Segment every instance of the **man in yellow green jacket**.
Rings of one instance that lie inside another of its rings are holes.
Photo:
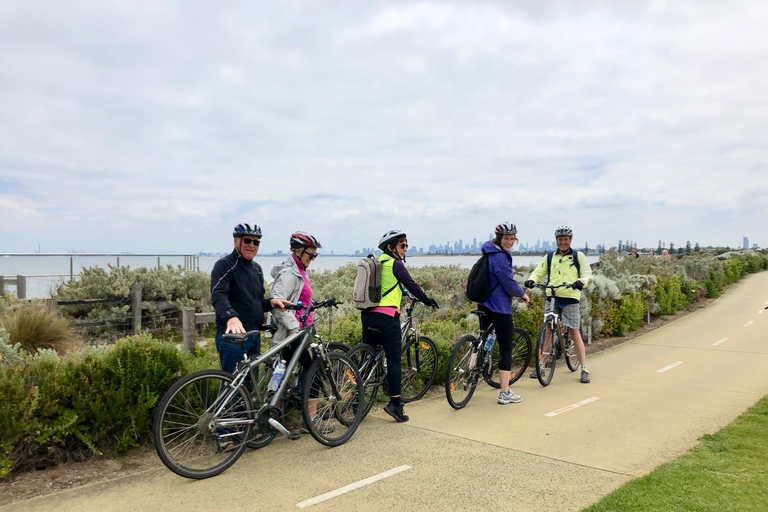
[[[590,383],[590,375],[587,369],[585,348],[580,332],[580,319],[579,302],[581,295],[581,290],[592,282],[592,275],[591,268],[584,254],[571,248],[572,230],[569,226],[561,226],[555,230],[555,234],[558,250],[550,255],[546,255],[524,284],[531,288],[545,276],[549,273],[549,283],[555,285],[565,283],[573,286],[568,288],[564,287],[553,291],[547,290],[547,296],[554,296],[556,301],[546,301],[544,314],[551,312],[554,302],[559,306],[561,324],[568,328],[570,337],[573,341],[581,367],[581,383]],[[538,369],[534,369],[531,378],[536,378]]]

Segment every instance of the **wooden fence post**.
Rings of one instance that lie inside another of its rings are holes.
[[[5,279],[3,275],[0,275],[0,297],[4,295],[5,291]]]
[[[19,299],[26,299],[27,293],[27,285],[26,276],[20,275],[16,275],[17,297]]]
[[[142,285],[139,283],[135,283],[131,288],[131,307],[133,314],[133,333],[134,335],[138,334],[141,327],[142,309]]]
[[[70,280],[73,280],[73,256],[70,256]]]
[[[195,308],[191,307],[186,307],[182,309],[182,323],[183,345],[186,349],[193,353],[195,350],[196,326],[195,315]]]

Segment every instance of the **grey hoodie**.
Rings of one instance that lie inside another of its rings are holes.
[[[300,293],[304,286],[304,280],[299,269],[297,264],[292,255],[289,255],[284,262],[275,265],[271,271],[271,274],[274,280],[270,290],[270,298],[280,298],[295,303],[299,300]],[[272,342],[278,342],[289,336],[291,332],[300,329],[300,324],[296,318],[295,311],[280,311],[274,308],[271,312],[274,322],[278,327],[278,329],[272,338]]]

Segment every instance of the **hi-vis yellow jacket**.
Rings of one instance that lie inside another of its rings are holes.
[[[553,254],[551,264],[551,273],[548,284],[554,286],[564,283],[571,284],[578,280],[582,282],[585,287],[591,283],[592,279],[592,273],[591,268],[583,252],[578,251],[580,270],[580,275],[575,266],[573,260],[573,256],[574,252],[572,248],[564,256],[557,251]],[[545,255],[541,262],[529,277],[528,279],[538,282],[547,274],[547,256]],[[579,300],[581,296],[581,291],[576,289],[566,288],[561,288],[555,291],[555,297],[567,298]],[[552,292],[547,289],[547,295],[552,297]]]

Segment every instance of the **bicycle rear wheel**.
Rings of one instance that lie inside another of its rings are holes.
[[[364,387],[364,405],[363,418],[367,415],[375,401],[384,378],[383,366],[381,360],[377,355],[377,351],[371,346],[365,343],[361,343],[350,349],[347,355],[356,365]]]
[[[510,385],[517,381],[525,371],[530,363],[532,348],[532,342],[530,337],[524,329],[517,327],[513,328],[512,345],[512,363],[509,382]],[[500,358],[500,350],[496,342],[491,350],[491,368],[485,378],[486,382],[491,386],[497,389],[501,387],[498,371],[498,365]]]
[[[437,368],[437,350],[433,341],[429,338],[422,336],[417,337],[411,336],[406,343],[401,355],[401,365],[402,371],[401,384],[401,400],[406,403],[420,399],[426,394],[434,379]]]
[[[458,410],[464,407],[470,400],[475,390],[480,375],[472,371],[476,364],[475,360],[479,354],[477,338],[471,335],[465,335],[455,344],[448,362],[445,379],[445,385],[446,397],[451,407]]]
[[[152,431],[155,448],[161,460],[171,471],[186,478],[201,479],[218,475],[234,464],[244,451],[252,429],[253,412],[249,395],[243,387],[230,394],[233,375],[220,370],[202,370],[188,375],[176,382],[164,395],[155,412]]]
[[[305,424],[311,435],[320,443],[329,446],[337,446],[347,441],[355,432],[363,416],[364,405],[363,398],[364,390],[362,380],[359,376],[355,365],[349,357],[341,353],[329,352],[326,360],[319,358],[314,361],[307,374],[302,393],[302,413]]]
[[[542,324],[537,337],[537,342],[535,354],[535,360],[538,380],[542,386],[547,386],[551,382],[554,372],[557,360],[556,355],[556,345],[558,342],[555,336],[555,330],[546,324]]]
[[[573,372],[577,371],[580,367],[578,356],[576,351],[575,344],[567,332],[564,335],[563,339],[565,347],[565,357],[566,363],[569,369]]]
[[[350,350],[349,346],[343,343],[339,342],[334,342],[330,341],[332,342],[328,342],[327,347],[329,351],[342,353],[346,353]]]

